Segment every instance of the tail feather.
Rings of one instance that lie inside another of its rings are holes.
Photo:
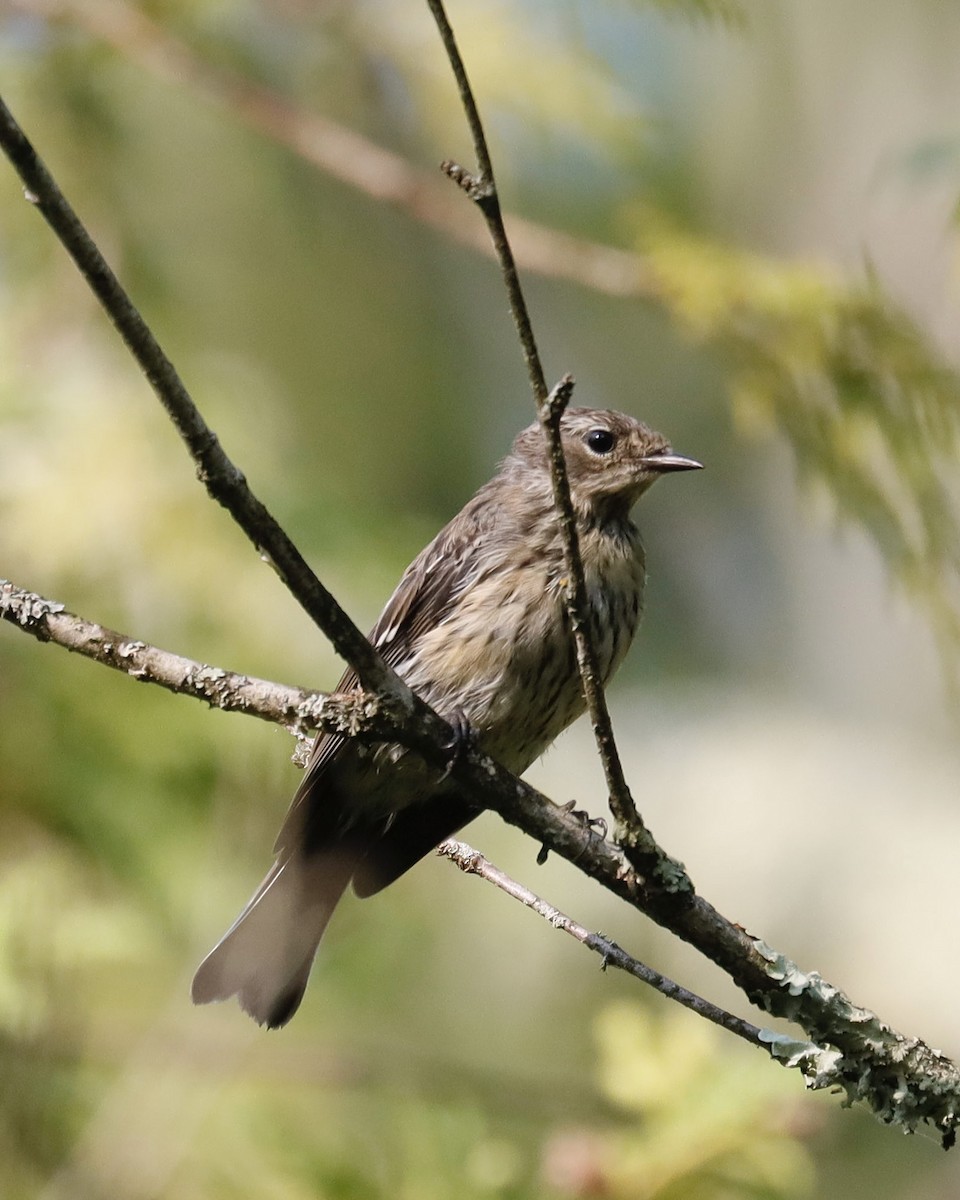
[[[200,964],[192,983],[192,999],[198,1005],[237,996],[242,1008],[260,1024],[274,1029],[287,1023],[300,1004],[321,937],[358,863],[357,849],[344,844],[307,856],[296,853],[276,862],[234,924]]]

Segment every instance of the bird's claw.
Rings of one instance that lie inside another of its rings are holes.
[[[449,777],[456,766],[463,761],[465,754],[476,742],[476,735],[463,710],[458,708],[448,717],[453,730],[452,737],[445,747],[449,754],[448,760],[444,769],[438,780],[438,784],[445,782]]]
[[[592,834],[596,834],[602,841],[606,839],[608,830],[607,821],[601,817],[591,817],[586,810],[576,808],[576,801],[572,800],[560,806],[561,811],[572,815],[583,827],[587,831]],[[543,865],[547,860],[550,848],[542,844],[536,859],[537,865]]]
[[[599,831],[600,840],[606,839],[608,828],[606,819],[602,817],[591,817],[585,809],[576,809],[576,801],[572,800],[561,806],[563,812],[570,814],[589,832]]]

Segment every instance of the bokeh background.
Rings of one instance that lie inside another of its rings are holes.
[[[661,483],[642,506],[650,573],[645,629],[610,695],[630,777],[650,826],[717,907],[904,1030],[960,1055],[956,926],[960,848],[957,729],[957,199],[960,188],[960,10],[937,0],[793,0],[643,4],[614,0],[451,0],[451,15],[486,118],[506,208],[545,229],[545,261],[525,275],[548,375],[576,374],[578,401],[639,414],[709,469]],[[380,898],[344,904],[330,930],[303,1009],[282,1034],[259,1032],[233,1005],[192,1010],[189,975],[258,881],[296,776],[287,733],[145,687],[0,627],[0,1194],[12,1198],[409,1197],[950,1197],[960,1189],[960,1158],[802,1090],[801,1079],[620,978],[496,891],[431,858]],[[143,4],[9,0],[0,7],[0,77],[8,101],[133,295],[230,453],[360,625],[370,625],[405,564],[486,477],[534,409],[493,263],[399,204],[336,177],[287,142],[316,113],[369,139],[346,153],[363,174],[377,145],[427,173],[445,156],[470,162],[469,140],[435,31],[419,0],[157,0]],[[229,520],[206,499],[162,411],[59,247],[0,163],[0,574],[124,632],[212,663],[302,685],[332,686],[341,666]],[[488,815],[469,830],[470,841],[549,900],[678,979],[746,1015],[748,1005],[716,970],[585,881]],[[551,795],[603,812],[602,775],[578,726],[529,775]],[[556,234],[622,249],[621,274],[594,279]],[[462,241],[479,216],[447,185]]]

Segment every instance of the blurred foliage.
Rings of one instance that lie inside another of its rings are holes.
[[[0,628],[0,1193],[11,1198],[502,1196],[782,1197],[851,1194],[851,1180],[878,1197],[915,1196],[929,1157],[848,1116],[817,1132],[797,1081],[683,1013],[654,1019],[627,985],[593,975],[499,905],[425,864],[385,899],[339,913],[303,1012],[279,1038],[259,1034],[231,1007],[193,1012],[186,1003],[189,967],[258,879],[294,777],[285,734],[150,691]],[[957,638],[957,378],[922,327],[893,305],[876,279],[847,279],[835,265],[731,246],[697,186],[704,149],[686,126],[699,102],[683,43],[688,21],[712,40],[758,26],[758,9],[717,0],[608,3],[477,2],[450,11],[487,117],[508,202],[547,226],[635,246],[654,284],[642,304],[613,301],[567,284],[530,280],[530,297],[548,361],[576,371],[583,400],[635,410],[709,465],[691,502],[660,486],[644,519],[652,573],[642,659],[645,687],[701,679],[725,693],[757,679],[771,689],[814,655],[771,620],[798,592],[798,515],[776,522],[792,483],[775,449],[787,445],[807,483],[871,543],[947,644]],[[149,319],[230,452],[358,621],[370,623],[406,562],[483,478],[533,412],[496,272],[397,213],[328,179],[179,78],[159,78],[95,36],[88,15],[125,11],[118,4],[53,8],[18,0],[0,12],[0,62],[9,101]],[[0,572],[127,632],[215,663],[300,683],[332,684],[339,665],[222,514],[206,502],[176,439],[87,293],[7,171],[0,175]],[[464,151],[464,124],[424,6],[374,0],[153,0],[138,8],[202,58],[353,127],[421,164]],[[744,44],[787,76],[797,50],[786,39]],[[898,693],[889,675],[873,686],[873,655],[845,665],[865,692]],[[756,146],[744,209],[759,202],[765,147]],[[828,704],[830,675],[818,675],[813,689]],[[773,459],[776,487],[753,463]],[[613,988],[632,1002],[605,1006]]]
[[[745,1057],[734,1050],[717,1028],[701,1020],[691,1024],[689,1015],[677,1010],[649,1010],[622,1001],[603,1010],[596,1023],[600,1055],[601,1089],[625,1119],[622,1128],[600,1137],[594,1151],[593,1174],[603,1185],[577,1194],[667,1198],[680,1196],[708,1200],[747,1195],[777,1200],[810,1195],[813,1183],[812,1163],[798,1136],[810,1132],[811,1107],[803,1103],[798,1078],[771,1071],[764,1056]]]
[[[670,309],[694,337],[710,343],[731,362],[729,385],[734,416],[746,432],[767,434],[776,430],[788,439],[805,481],[829,495],[840,518],[855,523],[874,540],[895,579],[927,610],[940,638],[945,667],[955,682],[960,648],[960,513],[957,508],[956,467],[960,450],[960,375],[946,363],[907,315],[892,305],[875,278],[862,287],[845,283],[827,268],[787,265],[720,245],[648,214],[641,221],[645,248]]]

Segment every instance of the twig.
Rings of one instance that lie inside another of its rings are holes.
[[[0,578],[0,621],[8,622],[42,642],[50,642],[127,675],[136,681],[155,684],[173,693],[192,697],[222,710],[246,713],[284,726],[300,737],[317,730],[382,741],[397,736],[397,723],[386,714],[377,694],[360,691],[326,694],[252,677],[200,662],[141,641],[66,611],[63,605]]]
[[[226,454],[212,430],[206,424],[169,359],[3,101],[0,98],[0,144],[20,176],[27,200],[36,205],[79,269],[158,396],[197,465],[198,476],[213,499],[225,506],[259,551],[266,555],[291,593],[321,630],[329,637],[334,647],[356,670],[365,687],[390,696],[410,714],[417,708],[412,692],[386,664],[333,597],[318,580],[280,525],[251,491],[243,475]]]
[[[228,69],[209,62],[142,11],[117,0],[7,0],[22,11],[46,19],[65,19],[112,47],[132,64],[181,86],[188,84],[195,93],[227,106],[236,119],[271,138],[338,181],[396,209],[485,257],[495,258],[493,247],[484,230],[462,219],[462,207],[435,176],[354,131]],[[509,212],[512,245],[520,266],[543,277],[564,279],[603,294],[620,298],[662,300],[660,283],[646,259],[633,251],[589,241]]]
[[[441,167],[479,207],[485,219],[500,266],[548,449],[554,498],[562,539],[567,582],[565,597],[574,637],[582,686],[606,780],[610,807],[616,823],[615,836],[633,865],[673,892],[689,892],[692,887],[682,865],[665,854],[646,828],[638,812],[624,774],[615,739],[588,617],[586,585],[559,426],[575,383],[569,374],[549,393],[516,264],[504,224],[489,149],[476,101],[442,0],[427,0],[451,66],[470,130],[478,166],[477,175],[447,160]]]
[[[586,930],[502,872],[466,844],[450,840],[438,847],[439,853],[455,862],[463,870],[483,877],[599,953],[608,962],[655,987],[659,991],[752,1044],[764,1047],[782,1065],[800,1070],[811,1089],[842,1090],[849,1103],[863,1099],[883,1121],[914,1131],[922,1121],[938,1129],[944,1149],[953,1148],[960,1119],[960,1072],[952,1061],[918,1040],[899,1035],[870,1012],[855,1005],[815,973],[807,974],[760,942],[740,930],[799,1006],[790,1017],[803,1027],[812,1040],[804,1041],[750,1024],[682,988],[625,953],[618,945]],[[785,1016],[782,991],[777,998],[753,995],[752,1000],[772,1013]],[[799,1017],[797,1012],[811,1003],[820,1016],[812,1021]],[[841,1047],[851,1035],[859,1043],[855,1052]]]
[[[563,456],[560,423],[572,393],[573,379],[567,375],[551,392],[541,410],[541,418],[548,444],[554,499],[564,543],[568,606],[575,637],[581,679],[607,786],[610,807],[616,822],[615,838],[634,867],[671,892],[683,893],[692,891],[692,885],[681,863],[669,857],[657,843],[646,827],[637,809],[624,773],[615,739],[591,629],[585,615],[588,611],[585,577],[579,550],[575,518]]]
[[[746,1021],[682,987],[624,951],[618,944],[598,933],[593,933],[509,876],[467,844],[450,838],[436,849],[440,855],[449,859],[465,873],[478,875],[537,913],[555,928],[559,928],[601,956],[603,970],[612,965],[647,984],[665,996],[765,1052],[782,1066],[799,1069],[810,1089],[843,1089],[850,1100],[862,1098],[863,1075],[857,1076],[853,1063],[844,1063],[844,1056],[827,1044],[814,1041],[802,1041]],[[884,1082],[883,1095],[871,1090],[880,1117],[889,1122],[903,1120],[897,1106],[910,1090],[901,1087],[905,1077],[896,1070]],[[956,1096],[956,1068],[947,1060],[923,1047],[934,1069],[930,1083],[936,1090],[946,1085],[952,1097]],[[952,1098],[934,1123],[939,1128],[944,1149],[953,1146],[958,1119]],[[850,1007],[845,1018],[857,1021],[866,1019],[875,1031],[881,1025],[873,1015]],[[918,1044],[909,1041],[901,1045],[905,1062]],[[906,1103],[911,1110],[918,1097],[924,1102],[924,1085]],[[803,977],[803,986],[811,984],[811,977]],[[914,1119],[922,1119],[914,1109]],[[945,1085],[949,1076],[954,1081]]]
[[[485,219],[508,294],[510,308],[520,340],[532,389],[538,406],[546,400],[548,389],[512,249],[506,235],[491,158],[481,119],[467,74],[441,0],[426,0],[436,23],[454,75],[473,141],[478,167],[476,175],[449,161],[443,163],[441,169],[463,188],[480,209]]]
[[[498,868],[478,851],[462,841],[448,839],[437,847],[438,854],[449,859],[463,871],[483,878],[534,911],[552,926],[569,934],[601,957],[603,969],[612,966],[629,974],[652,987],[663,995],[757,1047],[770,1049],[761,1036],[761,1029],[689,991],[627,953],[616,943],[599,933],[591,932]]]

